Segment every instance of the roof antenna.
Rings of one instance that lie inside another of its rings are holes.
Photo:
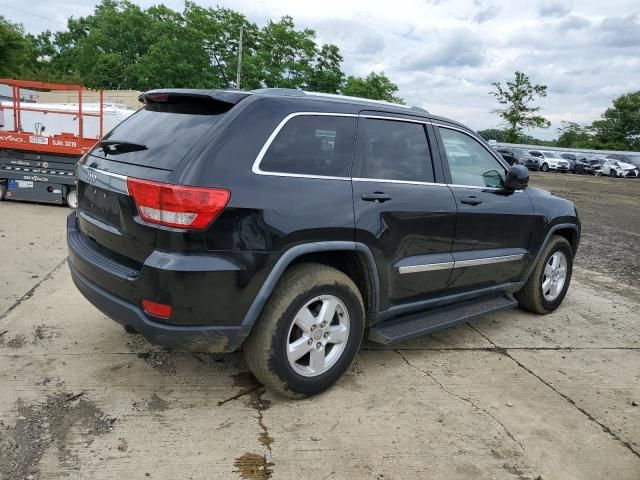
[[[210,44],[208,45],[210,52],[210,54],[222,77],[224,82],[227,89],[231,89],[230,85],[223,68],[215,51],[212,45]]]

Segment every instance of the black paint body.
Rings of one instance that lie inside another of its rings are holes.
[[[368,318],[370,325],[404,313],[495,291],[517,291],[522,285],[554,225],[571,238],[574,249],[578,246],[580,226],[573,203],[532,187],[513,192],[502,189],[474,189],[452,185],[441,139],[434,124],[448,125],[479,137],[462,125],[417,109],[335,100],[302,95],[249,94],[237,92],[224,100],[235,105],[197,142],[172,171],[133,165],[118,157],[109,158],[94,151],[81,161],[82,165],[113,174],[175,184],[226,188],[232,192],[228,206],[206,231],[183,231],[150,225],[141,220],[130,196],[78,181],[79,207],[68,219],[69,263],[76,285],[91,302],[116,321],[134,327],[155,343],[213,351],[232,351],[241,345],[283,269],[300,255],[323,251],[323,255],[342,252],[361,259],[369,291]],[[268,138],[286,116],[296,112],[320,112],[402,118],[424,123],[434,164],[434,183],[402,183],[346,178],[307,178],[253,173],[252,165]],[[520,261],[473,267],[399,274],[399,266],[437,263],[522,253]],[[173,314],[167,321],[145,315],[140,307],[142,298],[173,306]],[[361,195],[381,191],[391,199],[383,202],[365,201]],[[460,203],[470,195],[483,201],[478,206]],[[197,95],[221,96],[219,92],[188,91]]]

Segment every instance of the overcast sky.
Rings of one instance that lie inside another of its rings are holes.
[[[488,95],[490,83],[509,79],[515,70],[525,71],[536,82],[548,85],[548,96],[540,102],[543,114],[552,121],[551,129],[529,132],[541,138],[554,138],[561,120],[589,123],[600,115],[617,95],[640,89],[640,2],[636,0],[591,0],[567,1],[549,0],[510,1],[488,0],[398,0],[377,2],[369,0],[324,0],[320,2],[296,0],[199,0],[199,4],[207,6],[221,5],[241,11],[252,21],[260,25],[287,14],[294,18],[298,28],[309,27],[315,29],[320,42],[338,44],[344,57],[343,70],[349,74],[365,75],[371,71],[384,71],[400,88],[400,94],[410,104],[421,106],[434,113],[452,117],[476,129],[501,126],[498,117],[490,111],[497,107],[494,97]],[[0,0],[0,13],[12,21],[22,23],[28,32],[65,28],[67,16],[83,16],[92,13],[95,2],[91,0]],[[165,4],[180,11],[184,5],[182,0],[167,0]],[[133,0],[145,8],[157,2],[150,0]]]

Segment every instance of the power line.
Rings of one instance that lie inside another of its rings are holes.
[[[46,20],[50,22],[59,24],[67,26],[66,25],[66,23],[58,20],[52,19],[52,18],[41,15],[28,11],[24,10],[8,5],[1,3],[0,2],[0,6],[14,10],[19,12],[37,17]]]

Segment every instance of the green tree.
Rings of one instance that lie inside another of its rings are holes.
[[[260,38],[260,32],[256,25],[248,21],[246,17],[240,13],[230,9],[222,8],[207,8],[199,6],[192,2],[186,2],[184,14],[186,22],[186,28],[194,30],[199,38],[198,42],[203,45],[211,60],[216,55],[228,81],[235,82],[237,69],[240,30],[243,29],[241,87],[245,89],[251,89],[260,87],[261,78],[259,65],[256,56]],[[216,66],[212,71],[216,77],[215,86],[225,86],[219,70]]]
[[[599,148],[606,149],[635,150],[640,150],[640,90],[620,96],[613,101],[613,105],[602,114],[602,119],[594,121],[589,128],[594,138],[594,142]]]
[[[575,122],[561,121],[562,126],[558,130],[559,136],[555,144],[560,147],[573,148],[593,148],[592,139],[587,128],[584,127]]]
[[[231,85],[235,82],[238,63],[240,29],[243,33],[241,88],[281,87],[358,96],[402,103],[402,99],[394,95],[399,88],[383,74],[372,73],[365,78],[351,76],[346,79],[341,67],[342,59],[338,46],[331,44],[318,45],[315,30],[297,29],[292,18],[287,16],[259,28],[239,12],[222,7],[208,8],[187,0],[182,13],[161,5],[144,9],[128,0],[102,0],[88,17],[68,18],[66,29],[55,32],[46,31],[34,36],[24,35],[20,26],[11,24],[0,17],[0,71],[12,76],[27,75],[34,79],[71,83],[81,83],[92,88],[145,90],[160,87],[226,88],[225,77]]]
[[[32,47],[29,38],[25,36],[22,26],[14,24],[8,21],[2,16],[0,16],[0,77],[9,77],[20,76],[29,70],[28,63]]]
[[[340,68],[340,65],[343,59],[339,52],[339,48],[335,45],[329,44],[325,44],[317,51],[315,61],[306,87],[311,91],[330,93],[337,93],[341,87],[344,81],[344,74]]]
[[[265,87],[297,88],[306,87],[312,68],[316,53],[315,36],[315,31],[311,29],[305,29],[301,31],[296,30],[292,17],[286,16],[277,22],[269,21],[260,33],[260,47],[258,54],[262,76],[262,82]]]
[[[482,138],[488,141],[491,140],[495,140],[500,143],[504,143],[507,142],[506,137],[504,130],[495,128],[481,130],[477,132]]]
[[[517,141],[524,129],[535,128],[547,128],[551,125],[548,120],[538,114],[540,107],[531,105],[537,98],[547,97],[547,86],[540,84],[533,85],[526,74],[516,70],[513,81],[507,81],[504,86],[499,82],[492,83],[495,89],[489,93],[495,96],[499,103],[505,107],[496,111],[506,124],[505,132],[507,141],[512,143]]]
[[[404,104],[404,100],[400,97],[393,95],[398,91],[398,87],[382,72],[379,74],[372,72],[365,78],[349,76],[344,85],[341,89],[341,93],[345,95],[381,100],[402,104]]]

